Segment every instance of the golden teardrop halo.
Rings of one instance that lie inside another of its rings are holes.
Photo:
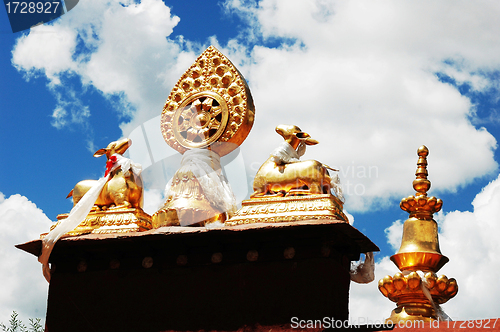
[[[194,148],[208,148],[222,156],[228,154],[239,146],[246,138],[253,124],[255,111],[251,94],[245,79],[229,59],[214,47],[210,45],[185,72],[174,87],[166,101],[161,118],[161,131],[166,142],[173,148],[181,153]]]

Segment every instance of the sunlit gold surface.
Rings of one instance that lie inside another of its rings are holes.
[[[227,221],[225,225],[232,226],[243,224],[262,222],[268,223],[296,221],[310,219],[324,219],[341,220],[347,223],[349,221],[342,210],[342,204],[337,198],[330,194],[324,194],[322,195],[290,196],[291,197],[265,197],[246,200],[242,202],[242,208],[235,213],[236,214]]]
[[[390,257],[393,262],[399,267],[401,271],[410,270],[433,271],[437,272],[443,266],[450,260],[447,257],[439,254],[426,252],[407,252],[405,253],[399,253],[394,255]]]
[[[330,185],[331,179],[327,169],[322,163],[315,160],[308,160],[281,164],[277,164],[273,156],[270,156],[259,169],[254,179],[253,186],[254,192],[250,198],[256,198],[270,196],[284,196],[326,194],[330,194]],[[319,142],[314,140],[306,133],[301,131],[299,127],[291,125],[279,125],[275,129],[293,149],[297,149],[301,143],[308,145],[314,145]]]
[[[153,222],[153,227],[157,228],[165,226],[202,226],[208,223],[212,223],[218,221],[222,223],[226,220],[226,214],[213,206],[210,201],[206,198],[200,185],[193,173],[189,171],[185,173],[177,171],[172,181],[171,190],[173,194],[171,198],[165,203],[163,207],[153,214],[152,218]]]
[[[141,231],[152,229],[151,217],[142,210],[143,202],[143,186],[141,176],[135,174],[130,170],[124,173],[120,166],[109,173],[109,179],[104,186],[89,214],[74,230],[66,233],[71,236],[74,236],[91,233],[119,233]],[[96,151],[94,157],[106,156],[109,162],[111,156],[115,154],[122,154],[131,146],[132,142],[129,138],[125,138],[118,141],[112,142],[105,148]],[[73,197],[74,206],[78,203],[88,190],[96,184],[97,180],[84,180],[77,183],[66,198]],[[52,226],[51,230],[57,226],[60,221],[67,218],[69,214],[61,214],[57,216],[59,222]]]
[[[238,147],[246,138],[253,124],[255,111],[252,96],[245,80],[230,60],[214,47],[210,45],[196,60],[181,77],[170,93],[162,112],[161,121],[161,130],[166,143],[181,153],[191,149],[209,149],[220,156],[224,156]],[[227,213],[217,208],[205,195],[195,175],[190,171],[183,171],[181,167],[174,176],[170,190],[172,194],[163,206],[153,216],[153,224],[155,228],[166,226],[183,225],[202,226],[208,223],[218,222],[223,223],[227,218]],[[214,171],[220,169],[220,165],[215,165]]]
[[[419,158],[417,163],[416,178],[413,182],[413,186],[417,193],[402,200],[400,205],[403,210],[410,213],[410,217],[405,222],[403,226],[403,233],[401,246],[397,254],[391,257],[400,270],[421,270],[437,272],[446,262],[447,258],[441,260],[442,255],[439,248],[438,231],[437,223],[432,219],[433,213],[440,211],[442,204],[442,200],[434,197],[427,197],[427,192],[430,188],[431,184],[427,177],[427,160],[428,150],[426,146],[422,146],[416,151]]]
[[[67,233],[68,235],[73,236],[81,235],[91,233],[122,233],[144,231],[152,229],[151,217],[141,209],[135,208],[122,208],[120,209],[113,209],[105,211],[91,211],[87,216],[83,222],[79,224],[77,228]],[[57,216],[58,222],[68,217],[68,214],[61,214]],[[59,223],[59,222],[51,227],[51,230],[55,228]]]
[[[428,289],[434,303],[441,304],[446,302],[458,293],[458,285],[454,278],[449,279],[443,275],[438,278],[435,272],[448,262],[448,258],[440,253],[438,234],[438,226],[432,215],[441,210],[443,201],[434,197],[427,197],[427,192],[432,185],[427,178],[427,162],[428,148],[422,145],[417,151],[419,158],[417,164],[416,178],[413,182],[413,187],[417,191],[415,195],[403,199],[400,205],[401,209],[410,213],[409,219],[404,222],[402,241],[400,249],[391,259],[403,273],[397,273],[393,277],[387,276],[379,281],[379,290],[392,301],[397,303],[397,308],[393,310],[391,316],[386,320],[395,323],[400,321],[415,320],[429,321],[438,319],[438,313],[432,304],[425,295],[424,289]],[[423,281],[416,271],[426,272]]]
[[[254,192],[249,200],[242,201],[242,207],[225,224],[231,226],[242,224],[261,222],[271,223],[296,221],[316,218],[337,220],[349,222],[343,211],[343,203],[330,193],[331,185],[331,179],[327,170],[329,167],[315,160],[298,161],[298,159],[291,161],[280,160],[272,156],[259,168],[254,180],[253,185]],[[314,145],[319,143],[295,125],[279,125],[275,129],[298,155],[298,150],[308,145]]]
[[[420,320],[427,321],[436,320],[437,316],[436,310],[429,302],[422,290],[422,280],[416,272],[412,272],[406,276],[401,273],[396,273],[393,277],[387,276],[380,280],[378,284],[379,290],[392,301],[397,303],[397,307],[392,311],[391,315],[385,322],[391,321],[395,323],[408,320]],[[438,304],[443,304],[456,295],[458,291],[458,286],[455,279],[449,279],[443,275],[439,277],[433,272],[429,272],[425,274],[424,279],[428,285],[430,294],[434,302]]]
[[[110,173],[109,179],[104,186],[98,198],[95,203],[93,210],[106,210],[112,208],[137,208],[142,209],[143,203],[143,186],[141,176],[136,176],[130,171],[123,173],[120,166]],[[131,146],[132,142],[129,138],[125,138],[118,141],[112,142],[105,148],[97,150],[94,154],[94,157],[99,157],[105,155],[108,161],[113,154],[122,154]],[[67,197],[73,196],[74,207],[85,194],[98,180],[83,180],[76,184]]]
[[[214,47],[210,45],[196,60],[181,77],[170,93],[162,112],[161,123],[161,131],[166,142],[173,148],[183,154],[187,149],[207,147],[221,156],[226,155],[238,147],[246,138],[253,124],[255,111],[252,97],[245,79],[229,59]]]
[[[184,147],[189,149],[196,148],[203,148],[209,146],[221,137],[227,124],[229,115],[227,102],[219,94],[209,91],[204,91],[195,94],[183,101],[177,110],[174,114],[173,123],[173,130],[174,136],[177,142]]]
[[[421,285],[422,281],[419,275],[415,272],[412,272],[405,276],[401,273],[396,273],[393,277],[387,276],[380,280],[379,281],[378,286],[380,291],[393,302],[402,303],[411,303],[413,300],[420,299],[422,303],[428,303],[427,299],[421,290]],[[436,303],[441,304],[446,302],[457,294],[458,290],[458,286],[454,278],[449,279],[444,275],[438,276],[433,272],[428,272],[423,276],[426,282],[429,286],[430,293]]]

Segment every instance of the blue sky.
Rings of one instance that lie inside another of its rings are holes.
[[[83,179],[96,179],[103,175],[105,161],[91,156],[98,149],[123,136],[128,136],[147,121],[154,124],[174,83],[203,50],[212,43],[228,56],[247,79],[257,108],[254,128],[240,150],[247,170],[232,186],[243,189],[280,140],[273,127],[281,123],[297,124],[321,143],[308,149],[303,158],[316,159],[338,169],[347,196],[345,208],[354,220],[354,225],[379,246],[377,278],[398,271],[387,258],[397,250],[402,222],[408,215],[399,209],[400,198],[413,194],[412,184],[417,161],[416,150],[422,144],[429,146],[429,178],[433,184],[430,193],[444,200],[443,211],[436,217],[441,227],[441,250],[451,259],[441,272],[458,280],[460,293],[444,307],[450,316],[461,319],[491,317],[500,310],[491,293],[472,283],[485,272],[471,253],[484,257],[480,262],[498,272],[500,260],[494,256],[499,225],[492,224],[500,197],[497,141],[500,136],[499,98],[500,42],[498,17],[500,6],[490,2],[460,3],[444,1],[414,3],[354,1],[189,1],[148,0],[141,3],[87,0],[52,23],[12,34],[5,11],[0,9],[0,125],[2,172],[0,179],[0,222],[3,228],[12,228],[12,234],[0,236],[0,264],[14,264],[19,274],[31,274],[30,279],[14,280],[10,274],[0,274],[5,284],[13,283],[10,291],[0,291],[0,323],[15,309],[28,317],[43,316],[46,287],[35,258],[11,250],[12,244],[26,242],[46,230],[58,214],[70,211],[71,201],[64,198],[76,183]],[[394,304],[379,294],[375,283],[362,286],[352,285],[351,315],[387,318]],[[179,159],[171,156],[145,170],[147,211],[152,213],[161,200],[160,162],[175,170]],[[15,292],[30,283],[35,285],[30,306],[20,301]],[[152,148],[170,154],[168,145],[157,144]],[[483,298],[483,306],[469,307],[472,299]],[[376,302],[378,310],[370,309]]]

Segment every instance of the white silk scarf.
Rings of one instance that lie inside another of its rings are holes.
[[[185,173],[191,171],[197,179],[206,198],[218,208],[230,215],[234,214],[237,208],[235,196],[227,180],[222,173],[220,162],[220,155],[207,149],[192,149],[184,152],[181,162],[181,166],[177,172]],[[167,184],[165,190],[165,202],[174,195],[171,190],[172,179]],[[198,220],[194,220],[193,223],[199,222]],[[184,224],[181,226],[187,226],[190,224]]]
[[[106,176],[102,177],[95,183],[93,187],[89,189],[76,205],[71,210],[67,218],[63,220],[51,231],[42,239],[42,250],[38,260],[42,265],[43,274],[46,280],[50,283],[51,273],[50,267],[48,261],[54,246],[61,236],[75,229],[87,216],[100,194],[104,186],[109,179],[111,172],[119,167],[121,167],[123,174],[131,169],[134,175],[135,176],[139,176],[142,170],[141,165],[133,163],[130,159],[124,157],[118,154],[114,154],[117,161],[108,172]]]

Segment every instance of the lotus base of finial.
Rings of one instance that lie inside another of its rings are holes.
[[[454,278],[448,279],[445,275],[437,276],[434,272],[429,272],[422,276],[415,271],[408,273],[397,273],[392,277],[388,275],[379,281],[378,286],[381,293],[392,301],[397,303],[397,308],[393,310],[390,319],[394,324],[399,321],[414,320],[420,320],[429,321],[438,319],[437,305],[445,303],[456,295],[458,291],[458,285]],[[425,293],[427,290],[432,299],[432,303]]]

